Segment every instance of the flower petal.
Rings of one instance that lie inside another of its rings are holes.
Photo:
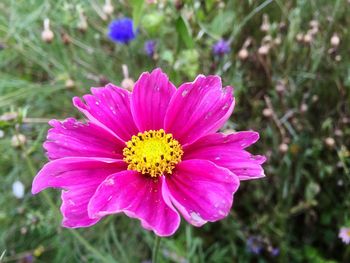
[[[180,218],[178,214],[170,202],[163,176],[157,179],[148,178],[138,172],[129,170],[117,173],[110,176],[98,187],[88,206],[89,214],[91,218],[100,217],[109,214],[123,212],[130,217],[140,219],[144,228],[153,230],[158,236],[168,236],[173,234],[179,226]]]
[[[233,90],[231,87],[222,88],[221,79],[217,76],[207,76],[199,75],[194,82],[181,85],[172,98],[169,104],[165,119],[165,131],[173,134],[176,139],[180,141],[181,144],[187,144],[192,142],[204,135],[215,132],[225,123],[232,113],[234,105]]]
[[[184,147],[184,153],[183,160],[196,159],[201,159],[208,160],[216,164],[216,165],[224,167],[230,170],[239,177],[240,180],[246,180],[260,178],[265,176],[264,171],[261,165],[267,160],[264,156],[257,155],[253,155],[243,149],[254,143],[260,138],[258,132],[244,131],[228,135],[226,135],[219,133],[207,135],[201,138],[192,144]]]
[[[53,127],[48,131],[47,140],[44,144],[44,147],[50,160],[67,157],[71,157],[75,156],[80,157],[103,157],[117,159],[123,159],[122,150],[126,144],[116,137],[112,135],[102,128],[92,123],[83,124],[73,118],[69,118],[62,122],[56,120],[52,120],[48,123]]]
[[[62,226],[73,228],[80,227],[86,227],[94,224],[101,218],[96,218],[92,219],[88,217],[87,206],[89,201],[102,181],[109,175],[120,171],[126,168],[125,162],[104,158],[95,158],[87,157],[83,158],[79,157],[70,157],[68,158],[63,158],[52,161],[45,165],[34,179],[32,189],[32,193],[35,194],[48,187],[60,187],[68,190],[62,191],[62,201],[61,211],[63,215],[63,219]]]
[[[91,219],[88,215],[87,208],[89,201],[95,192],[98,186],[102,182],[94,180],[88,184],[81,185],[77,185],[73,187],[69,190],[63,190],[61,195],[62,201],[61,210],[62,216],[63,214],[62,226],[69,228],[87,227],[92,225],[98,222],[101,218],[95,218]]]
[[[170,82],[166,74],[165,74],[159,69],[155,69],[150,73],[146,72],[142,74],[136,83],[132,95],[132,100],[131,107],[135,122],[140,131],[153,130],[158,130],[164,127],[164,120],[167,108],[168,108],[169,102],[176,90],[175,86]]]
[[[181,213],[188,222],[195,226],[200,226],[209,221],[213,222],[221,219],[227,216],[233,203],[233,195],[239,187],[239,178],[227,169],[217,166],[211,162],[204,160],[186,160],[178,164],[174,173],[166,177],[166,181],[170,194],[170,200]]]
[[[110,84],[103,88],[91,88],[92,94],[83,96],[86,103],[85,105],[80,98],[76,97],[73,98],[73,104],[93,123],[103,128],[124,141],[130,140],[133,135],[137,134],[138,130],[133,119],[130,108],[130,93],[123,89]]]
[[[105,158],[81,157],[68,157],[51,161],[42,168],[34,178],[32,186],[32,193],[35,194],[49,187],[55,187],[69,189],[77,185],[82,185],[90,183],[93,181],[100,183],[109,175],[120,171],[126,169],[126,165],[124,161]]]

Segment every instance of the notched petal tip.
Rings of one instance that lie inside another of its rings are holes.
[[[79,109],[87,109],[87,105],[84,103],[83,103],[82,99],[76,96],[74,97],[73,97],[72,101],[73,105]]]

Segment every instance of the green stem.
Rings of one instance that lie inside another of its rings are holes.
[[[158,263],[158,257],[160,245],[161,237],[160,237],[156,235],[155,237],[153,249],[152,254],[152,263]]]

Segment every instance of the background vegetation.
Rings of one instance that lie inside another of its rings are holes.
[[[52,118],[82,117],[71,104],[71,97],[88,93],[91,86],[101,86],[108,82],[125,86],[122,64],[127,65],[130,79],[136,80],[141,72],[160,66],[177,85],[192,80],[198,73],[222,75],[224,85],[235,85],[236,109],[226,128],[238,130],[254,129],[260,132],[262,138],[252,151],[269,156],[265,168],[267,177],[262,180],[243,182],[235,200],[235,205],[229,217],[222,221],[210,224],[198,229],[183,223],[176,235],[161,242],[161,262],[350,262],[350,246],[343,243],[338,237],[339,227],[350,225],[350,155],[349,151],[350,139],[350,56],[350,2],[345,0],[229,1],[206,0],[170,1],[112,1],[115,10],[109,15],[103,0],[82,1],[4,0],[0,2],[0,247],[0,262],[146,262],[150,259],[153,235],[140,227],[139,222],[122,215],[110,216],[91,228],[72,230],[60,227],[61,216],[58,209],[61,201],[57,190],[47,190],[34,197],[30,192],[32,178],[46,161],[42,146],[48,128],[47,121]],[[139,33],[136,39],[127,45],[114,44],[106,36],[108,22],[119,17],[132,17],[139,26]],[[212,45],[222,37],[230,42],[231,52],[223,56],[213,56]],[[41,38],[44,18],[50,18],[50,29],[55,35],[49,44]],[[157,41],[156,52],[153,57],[146,56],[143,43],[151,38]],[[25,187],[24,196],[14,195],[12,188],[15,181],[20,181]]]

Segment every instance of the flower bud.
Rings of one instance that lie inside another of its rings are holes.
[[[75,85],[75,83],[72,79],[68,78],[65,82],[65,87],[68,89],[70,89],[74,87]]]
[[[13,136],[11,140],[11,145],[14,147],[18,147],[23,146],[26,142],[27,141],[25,136],[22,134],[17,134]]]
[[[338,35],[335,33],[331,38],[330,42],[332,46],[336,48],[337,47],[338,47],[340,43],[340,39]]]
[[[335,146],[335,142],[334,138],[330,137],[327,137],[324,141],[327,147],[332,148]]]
[[[309,26],[312,28],[318,28],[319,26],[319,22],[316,20],[312,20],[309,22]]]
[[[312,34],[308,32],[308,33],[303,36],[303,42],[306,44],[310,44],[311,43],[313,39]]]
[[[125,90],[132,91],[134,87],[134,85],[135,84],[133,80],[134,79],[129,78],[124,78],[122,82],[121,83],[122,88],[127,89]]]
[[[246,48],[242,48],[239,52],[238,54],[238,58],[241,60],[246,60],[248,58],[249,54],[248,50]]]
[[[79,14],[79,21],[77,25],[77,28],[82,32],[86,32],[86,31],[88,27],[87,19],[86,18],[82,10],[80,9],[78,10]]]
[[[273,113],[271,109],[269,108],[265,108],[262,113],[263,115],[263,116],[267,117],[271,117]]]
[[[112,15],[114,11],[114,8],[112,4],[111,5],[111,0],[106,0],[105,3],[105,5],[103,7],[103,12],[107,15]]]
[[[51,43],[54,37],[54,33],[51,31],[50,26],[50,21],[47,17],[44,21],[44,28],[41,34],[41,37],[43,41],[47,43]]]
[[[300,111],[301,113],[305,113],[308,109],[308,105],[304,103],[302,105],[301,103]]]
[[[263,45],[258,49],[258,53],[261,55],[267,55],[269,53],[270,47],[269,45]]]
[[[296,39],[300,44],[302,42],[304,38],[304,34],[303,33],[299,33],[296,35]]]
[[[287,152],[289,147],[288,146],[286,143],[283,143],[279,145],[279,151],[282,153],[286,153]]]
[[[269,18],[267,14],[263,14],[263,21],[260,28],[261,30],[261,31],[265,32],[269,31],[270,27]]]

